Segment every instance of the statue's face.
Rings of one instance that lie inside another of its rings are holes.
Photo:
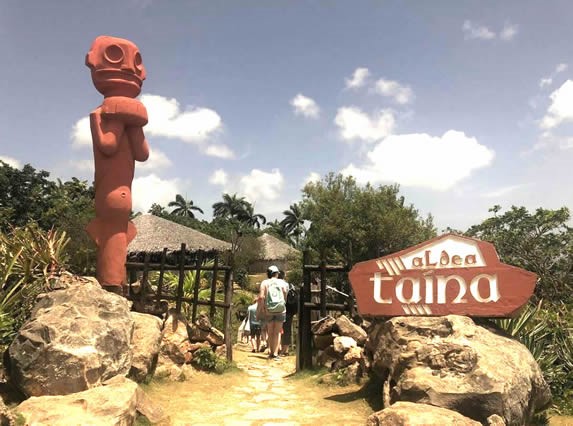
[[[105,96],[125,96],[134,98],[140,93],[143,81],[146,77],[146,72],[142,62],[142,58],[138,48],[135,44],[128,40],[109,36],[99,36],[94,41],[86,57],[86,65],[90,68],[93,83],[97,90]]]

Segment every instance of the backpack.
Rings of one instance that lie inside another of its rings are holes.
[[[266,308],[269,313],[283,313],[285,310],[285,301],[283,293],[281,284],[275,279],[271,279],[267,289],[267,293],[265,303]]]
[[[292,309],[296,310],[298,306],[298,294],[295,288],[292,284],[289,284],[289,289],[287,295],[286,303],[287,309]]]

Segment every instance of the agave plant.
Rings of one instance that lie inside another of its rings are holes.
[[[36,225],[29,225],[22,228],[14,228],[7,234],[0,233],[0,344],[7,344],[18,328],[29,316],[36,297],[39,293],[49,288],[50,278],[62,269],[65,261],[64,250],[69,240],[64,232],[52,230],[46,232],[41,230]]]

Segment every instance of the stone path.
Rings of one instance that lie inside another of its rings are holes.
[[[247,352],[247,348],[239,346],[235,351],[237,365],[245,374],[236,374],[234,379],[226,375],[221,376],[202,374],[179,384],[172,384],[172,390],[165,389],[172,397],[164,396],[165,400],[162,404],[170,414],[173,425],[235,425],[239,426],[312,425],[363,425],[369,412],[367,404],[358,398],[347,397],[357,390],[337,387],[327,388],[313,384],[309,385],[308,381],[291,378],[295,368],[293,355],[277,361],[267,359],[263,354]],[[187,405],[175,404],[173,397],[175,393],[185,392],[187,388]],[[157,389],[153,389],[154,399],[160,396]],[[192,386],[195,380],[201,380],[200,386]],[[206,381],[214,381],[210,387]],[[211,392],[205,391],[211,387]]]

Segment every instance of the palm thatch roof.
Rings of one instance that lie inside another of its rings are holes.
[[[161,253],[165,247],[170,252],[175,252],[181,250],[181,244],[185,243],[187,252],[195,252],[199,251],[212,252],[216,251],[221,252],[227,251],[231,249],[231,245],[224,241],[212,237],[193,229],[154,215],[148,214],[144,214],[132,219],[137,229],[137,235],[131,242],[128,247],[128,255],[139,253]]]
[[[267,233],[266,233],[261,236],[257,238],[261,245],[262,256],[261,260],[270,260],[285,259],[294,257],[300,254],[300,252],[292,247],[288,244]]]

